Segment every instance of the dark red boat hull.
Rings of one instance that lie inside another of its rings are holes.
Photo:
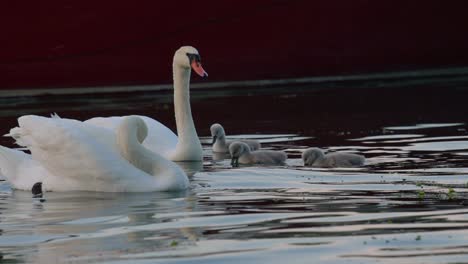
[[[466,4],[462,1],[313,1],[299,0],[211,1],[103,1],[52,0],[27,2],[11,1],[1,9],[2,41],[0,52],[0,89],[154,84],[170,83],[172,79],[171,67],[173,53],[180,45],[193,45],[200,51],[204,67],[210,75],[209,81],[225,81],[294,78],[310,76],[345,74],[468,65],[468,35],[464,32],[468,23]]]

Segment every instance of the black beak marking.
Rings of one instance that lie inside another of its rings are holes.
[[[188,57],[191,64],[194,60],[195,61],[199,63],[201,62],[201,59],[199,54],[187,53],[186,54]]]

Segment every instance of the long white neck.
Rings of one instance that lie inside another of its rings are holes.
[[[163,158],[156,154],[151,152],[141,145],[141,144],[138,140],[138,134],[139,130],[144,129],[141,125],[139,121],[133,117],[129,117],[122,121],[117,131],[117,144],[121,154],[124,158],[137,168],[144,171],[152,176],[154,167],[158,167],[158,163]]]
[[[226,141],[226,137],[223,135],[216,137],[216,141],[214,145],[214,148],[217,149],[227,150],[228,147]]]
[[[176,190],[185,189],[189,183],[188,179],[184,171],[175,163],[164,158],[158,154],[152,152],[144,147],[139,141],[143,141],[146,134],[145,130],[143,134],[141,129],[146,130],[146,126],[144,122],[141,118],[134,116],[130,116],[122,121],[117,131],[117,145],[121,155],[135,167],[147,173],[149,177],[154,177],[159,188],[169,190]]]
[[[174,82],[174,107],[178,138],[176,150],[171,159],[177,161],[202,161],[202,148],[197,134],[192,116],[190,102],[190,92],[189,88],[190,76],[191,71],[174,64],[173,66]]]

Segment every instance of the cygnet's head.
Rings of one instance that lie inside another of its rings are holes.
[[[246,143],[238,141],[234,141],[236,142],[232,142],[229,147],[229,152],[231,156],[231,165],[235,167],[236,167],[239,165],[238,161],[240,156],[242,156],[242,155],[250,152],[250,148]]]
[[[183,46],[177,50],[174,55],[173,61],[173,65],[187,69],[188,69],[192,68],[196,73],[202,77],[207,77],[208,75],[206,71],[203,68],[201,64],[201,60],[200,56],[198,52],[194,47],[188,46]]]
[[[212,144],[214,144],[218,138],[219,139],[225,137],[225,133],[224,129],[220,124],[216,123],[210,127],[211,134],[213,138]]]
[[[324,156],[324,154],[322,150],[318,148],[307,148],[302,154],[302,159],[304,163],[304,166],[312,166],[313,164],[317,159],[325,157]]]

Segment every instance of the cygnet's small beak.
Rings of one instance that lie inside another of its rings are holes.
[[[191,64],[192,69],[200,76],[203,77],[208,77],[208,73],[204,70],[200,62],[197,62],[195,59]]]
[[[212,145],[215,144],[216,140],[217,140],[217,136],[213,136]]]

